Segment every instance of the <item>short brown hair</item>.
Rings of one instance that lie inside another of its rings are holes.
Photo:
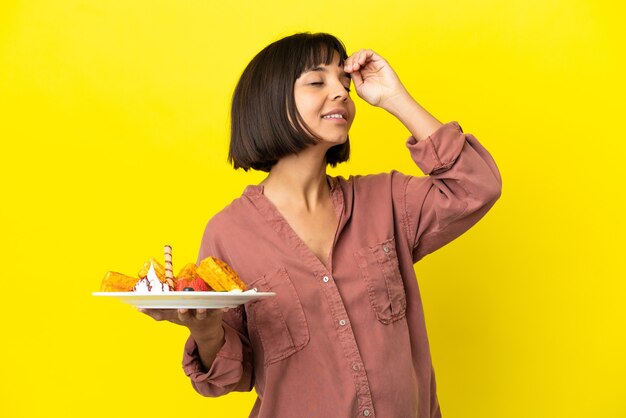
[[[339,65],[342,66],[347,54],[345,47],[341,41],[332,35],[324,33],[298,33],[279,40],[267,46],[254,57],[243,72],[233,94],[231,113],[231,136],[228,160],[235,168],[252,169],[269,172],[279,159],[287,155],[294,154],[321,140],[310,131],[296,108],[294,93],[294,83],[304,71],[322,64],[329,65],[332,61],[335,50],[339,56]],[[334,167],[339,163],[348,160],[350,151],[349,140],[342,144],[334,146],[326,152],[326,162]]]

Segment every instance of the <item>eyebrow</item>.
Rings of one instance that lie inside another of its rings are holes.
[[[307,72],[328,72],[325,67],[316,66],[318,67],[314,67],[304,71]],[[351,77],[346,72],[342,72],[340,76],[340,77],[345,78],[351,80]]]

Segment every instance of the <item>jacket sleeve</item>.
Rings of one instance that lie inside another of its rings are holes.
[[[399,199],[408,241],[412,251],[414,263],[430,253],[450,242],[467,230],[486,214],[500,196],[502,184],[500,174],[492,157],[473,135],[464,133],[457,122],[449,122],[420,142],[411,136],[407,141],[407,146],[414,161],[427,176],[415,177],[393,173],[396,177],[393,182],[394,195]]]
[[[253,379],[252,366],[246,336],[241,333],[237,324],[242,322],[243,308],[230,309],[224,316],[223,325],[225,333],[225,343],[218,353],[208,372],[204,367],[199,357],[195,340],[190,336],[185,344],[182,364],[184,371],[191,381],[192,385],[197,392],[204,396],[217,397],[233,391],[251,391]]]
[[[250,343],[247,334],[247,328],[245,310],[241,305],[236,308],[232,308],[223,314],[223,323],[225,343],[218,352],[214,361],[209,370],[205,369],[200,359],[197,346],[195,340],[190,336],[185,344],[182,365],[184,371],[191,381],[192,385],[197,392],[204,396],[217,397],[233,391],[251,391],[254,381]],[[215,256],[222,259],[226,259],[220,253],[213,237],[210,221],[204,234],[198,258],[198,262],[209,256]]]

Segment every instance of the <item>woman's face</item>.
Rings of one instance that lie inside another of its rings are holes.
[[[339,64],[339,55],[335,52],[333,60],[330,65],[321,65],[302,73],[295,83],[294,88],[295,103],[298,111],[305,122],[315,135],[321,138],[331,146],[344,143],[347,139],[348,133],[355,116],[355,106],[349,94],[351,81],[350,77]]]

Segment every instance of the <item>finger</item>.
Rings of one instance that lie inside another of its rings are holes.
[[[360,50],[353,53],[345,60],[344,65],[344,70],[349,73],[357,69],[358,69],[358,61],[359,55],[363,49]]]
[[[352,66],[354,54],[351,54],[344,62],[344,71],[348,73],[352,72]]]
[[[363,79],[360,73],[361,72],[355,71],[350,74],[350,75],[353,81],[356,91],[357,89],[357,94],[359,89],[363,83]]]
[[[155,320],[160,321],[162,318],[162,314],[159,310],[153,309],[138,308],[138,312],[142,313],[154,319]]]
[[[365,50],[364,49],[360,49],[359,51],[354,54],[354,57],[352,63],[352,67],[353,71],[358,71],[364,62],[363,60],[362,62],[362,57]]]
[[[363,49],[362,48],[359,52],[357,60],[360,66],[361,65],[365,64],[365,62],[367,58],[367,50]]]
[[[361,49],[354,53],[354,57],[352,60],[352,69],[355,71],[359,70],[363,65],[366,61],[363,61],[363,55],[365,51],[362,47]]]
[[[180,308],[177,310],[178,318],[181,322],[185,322],[189,320],[191,318],[191,314],[189,311],[189,309],[184,308]]]
[[[196,319],[201,320],[206,319],[206,318],[208,314],[206,309],[196,309],[195,316]]]
[[[374,56],[376,55],[374,51],[369,49],[367,50],[365,50],[362,56],[362,60],[361,62],[363,63],[367,61],[373,60]]]

